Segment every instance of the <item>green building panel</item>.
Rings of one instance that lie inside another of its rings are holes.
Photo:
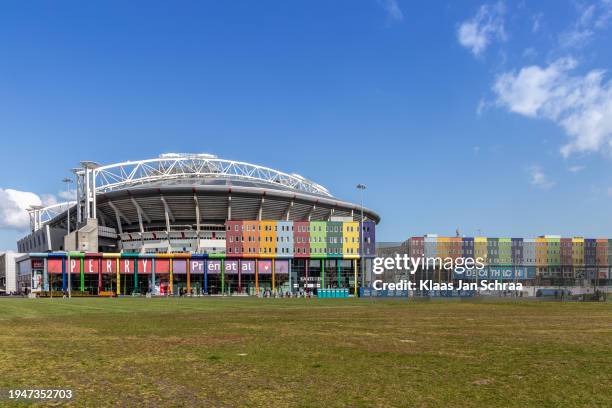
[[[561,262],[560,255],[561,250],[560,243],[560,238],[547,238],[547,262],[548,266],[560,266]]]
[[[323,221],[311,221],[309,226],[310,230],[310,253],[311,257],[316,258],[321,258],[326,257],[327,242],[327,222]]]
[[[327,223],[327,248],[326,253],[328,257],[342,257],[343,245],[343,226],[342,222],[338,221],[331,221]]]
[[[511,238],[499,238],[498,243],[498,264],[507,266],[512,264],[512,242]]]

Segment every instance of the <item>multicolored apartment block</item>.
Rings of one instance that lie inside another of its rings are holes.
[[[535,238],[454,237],[444,237],[433,234],[422,236],[415,236],[408,239],[403,245],[403,251],[414,257],[466,257],[481,258],[487,267],[480,277],[487,278],[532,279],[554,279],[558,278],[597,281],[609,281],[612,277],[612,238],[587,239],[580,237],[569,238],[553,235],[546,235]]]

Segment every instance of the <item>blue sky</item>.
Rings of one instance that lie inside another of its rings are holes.
[[[0,164],[0,248],[14,248],[16,238],[23,235],[24,220],[20,208],[36,201],[62,200],[62,178],[82,159],[105,163],[153,157],[164,152],[206,152],[299,173],[322,184],[340,198],[358,201],[357,182],[369,185],[364,202],[382,215],[378,240],[399,240],[422,233],[454,234],[456,228],[466,235],[532,236],[542,234],[612,236],[612,72],[612,1],[424,2],[378,0],[312,1],[38,2],[30,7],[18,1],[0,4]]]

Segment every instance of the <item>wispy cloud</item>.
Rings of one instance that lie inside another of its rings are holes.
[[[580,48],[585,46],[592,38],[596,31],[605,29],[612,18],[612,0],[601,0],[591,4],[577,4],[579,15],[570,28],[559,34],[559,43],[561,47],[568,48]]]
[[[532,166],[528,168],[530,179],[530,184],[536,187],[544,189],[548,189],[554,186],[556,184],[548,178],[548,177],[543,171],[541,167],[536,165],[537,166]]]
[[[477,116],[481,116],[487,108],[488,106],[488,104],[485,98],[481,98],[477,106],[476,111]]]
[[[543,15],[542,13],[538,13],[532,17],[532,31],[533,33],[537,33],[540,29],[541,25],[541,21],[543,17]]]
[[[497,97],[497,103],[511,111],[528,117],[549,119],[563,128],[570,140],[560,151],[565,158],[576,152],[612,151],[612,80],[604,81],[605,70],[593,70],[584,75],[569,75],[578,64],[574,58],[561,58],[544,67],[534,65],[525,67],[517,72],[505,72],[497,77],[493,86],[493,91]]]
[[[569,166],[568,171],[569,171],[573,173],[577,173],[583,170],[584,170],[585,166],[579,165]]]
[[[460,44],[471,51],[476,56],[481,55],[491,43],[495,39],[502,41],[506,40],[506,35],[504,27],[504,22],[505,6],[503,2],[499,2],[495,4],[486,4],[481,6],[474,17],[461,23],[458,29],[457,36]]]
[[[386,11],[389,19],[396,21],[403,21],[404,16],[402,11],[399,6],[397,0],[378,0],[379,4],[381,4]]]
[[[58,193],[58,197],[65,201],[72,201],[76,200],[76,190],[72,189],[68,189],[70,190],[59,191]]]

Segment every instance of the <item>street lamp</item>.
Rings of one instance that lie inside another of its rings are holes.
[[[67,235],[71,234],[70,233],[70,206],[68,203],[67,210]],[[68,193],[70,190],[70,185],[71,185],[73,181],[71,178],[65,177],[67,178],[62,179],[62,183],[63,182],[67,185]]]
[[[361,283],[362,291],[365,286],[365,276],[364,267],[365,265],[363,256],[364,236],[365,230],[364,232],[363,219],[363,198],[364,190],[367,188],[365,184],[359,184],[355,187],[360,190],[360,208],[361,212],[360,217],[360,260],[361,278]],[[357,285],[357,282],[354,283]]]
[[[68,295],[71,299],[71,272],[70,268],[71,262],[70,257],[70,253],[67,248],[64,248],[67,253],[68,281]],[[70,235],[70,205],[68,202],[67,209],[67,236]],[[66,183],[68,191],[70,191],[70,186],[73,181],[71,178],[67,177],[62,180],[62,182]]]

